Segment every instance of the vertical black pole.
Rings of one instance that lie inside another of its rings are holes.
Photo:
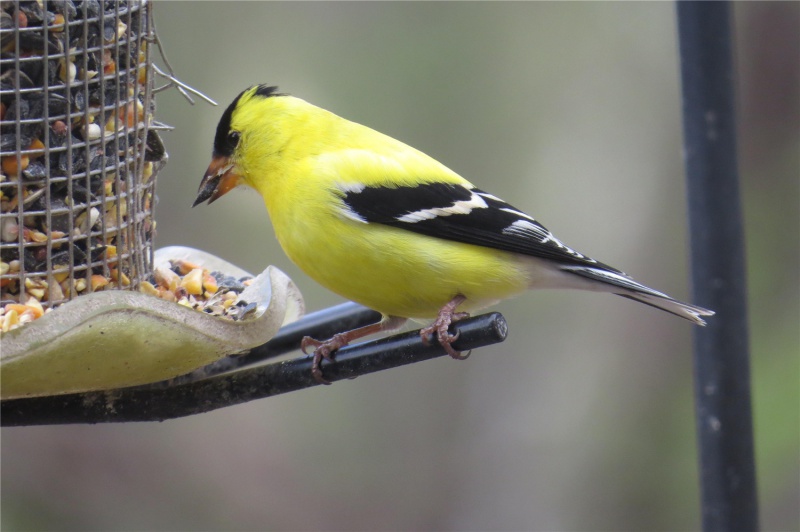
[[[732,56],[731,5],[728,1],[702,2],[678,0],[677,9],[682,83],[684,142],[691,238],[693,294],[696,303],[716,311],[706,328],[696,328],[694,333],[696,418],[700,466],[702,521],[704,531],[753,531],[758,529],[758,519],[751,409],[745,263],[742,221],[737,169]]]

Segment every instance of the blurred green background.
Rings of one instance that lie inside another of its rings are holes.
[[[502,345],[476,351],[466,363],[442,359],[185,419],[160,423],[3,429],[2,434],[2,530],[388,530],[411,529],[531,530],[685,530],[699,527],[698,484],[692,391],[691,324],[614,296],[538,292],[498,305],[510,323],[510,338]],[[171,160],[159,177],[157,245],[186,244],[216,253],[255,273],[272,263],[288,272],[302,289],[310,311],[341,302],[293,267],[277,246],[261,200],[251,191],[236,191],[209,207],[190,208],[210,155],[213,132],[222,110],[240,90],[264,81],[422,149],[480,186],[538,217],[570,246],[631,273],[638,279],[683,300],[689,298],[685,194],[681,152],[681,111],[674,7],[672,3],[361,3],[159,2],[154,7],[159,34],[179,78],[216,99],[222,106],[190,105],[174,90],[159,94],[157,118],[177,128],[164,136]],[[747,230],[755,422],[762,526],[766,530],[797,530],[800,468],[800,286],[799,73],[800,3],[738,3],[736,9],[740,165]]]

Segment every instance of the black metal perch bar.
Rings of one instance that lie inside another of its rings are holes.
[[[258,366],[197,381],[161,388],[138,387],[107,391],[44,397],[7,400],[0,405],[0,418],[3,426],[13,426],[146,421],[158,421],[187,416],[319,385],[311,374],[311,356],[302,356],[290,360]],[[428,346],[421,340],[418,330],[346,347],[336,352],[335,363],[323,362],[322,369],[326,378],[333,382],[446,355],[443,349],[433,340]],[[457,350],[466,351],[504,341],[507,334],[507,324],[502,315],[496,312],[462,320],[451,327],[451,333],[459,334],[459,338],[453,345]],[[295,329],[291,329],[290,334],[301,334]]]
[[[694,328],[696,422],[698,438],[703,531],[727,530],[748,531],[759,530],[751,405],[744,240],[737,167],[731,3],[727,2],[702,2],[678,1],[677,8],[682,81],[684,138],[692,259],[694,301],[717,312],[706,328]]]

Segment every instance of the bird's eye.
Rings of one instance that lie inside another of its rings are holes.
[[[240,139],[240,133],[237,131],[230,131],[228,134],[227,138],[229,145],[233,147],[237,146]]]

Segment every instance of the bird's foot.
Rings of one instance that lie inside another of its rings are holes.
[[[334,352],[339,349],[348,345],[352,342],[365,336],[384,331],[393,330],[399,328],[406,320],[405,318],[395,317],[389,317],[379,322],[341,333],[336,334],[328,340],[320,341],[307,336],[302,339],[300,347],[304,354],[308,354],[308,348],[314,347],[311,373],[315,380],[321,384],[330,384],[331,382],[324,378],[320,366],[323,360],[334,361],[333,356]]]
[[[346,334],[340,333],[325,341],[320,341],[308,336],[304,337],[301,342],[301,349],[303,353],[308,354],[307,348],[314,347],[311,372],[315,380],[321,384],[330,384],[332,383],[323,377],[320,365],[323,359],[333,362],[333,353],[342,347],[348,345],[349,341]]]
[[[458,339],[459,334],[450,334],[448,330],[450,325],[455,322],[469,317],[469,314],[465,312],[454,312],[457,306],[467,299],[462,295],[458,295],[439,310],[436,320],[431,325],[420,330],[420,335],[424,344],[429,345],[429,336],[434,333],[439,343],[444,349],[448,355],[455,359],[460,360],[466,359],[469,355],[469,352],[465,355],[453,348],[451,344]]]

